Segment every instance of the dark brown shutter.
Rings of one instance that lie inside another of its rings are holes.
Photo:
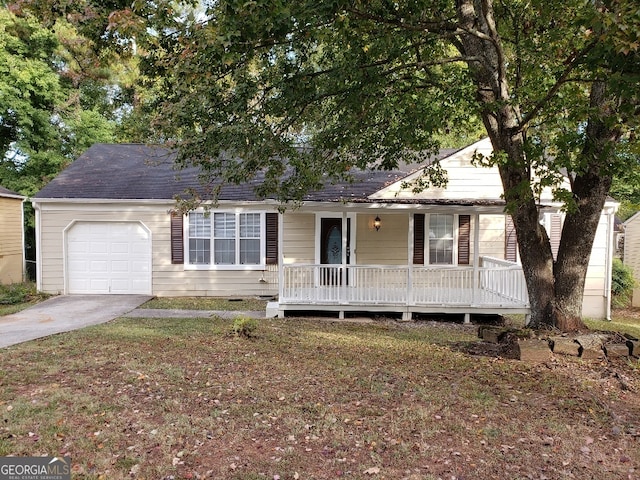
[[[278,264],[278,213],[266,213],[266,264],[270,265],[274,265]]]
[[[555,213],[550,215],[550,243],[554,260],[556,259],[559,248],[562,230],[562,215]]]
[[[505,215],[505,260],[513,262],[517,262],[517,237],[514,223],[511,215]]]
[[[470,261],[470,215],[458,215],[458,264],[463,265],[469,265]]]
[[[171,264],[184,264],[184,253],[183,230],[183,215],[179,213],[171,213]]]
[[[425,214],[414,214],[413,239],[413,264],[418,264],[422,265],[426,262],[424,260],[425,254]]]

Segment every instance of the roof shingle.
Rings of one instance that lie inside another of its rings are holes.
[[[203,195],[203,188],[198,177],[198,170],[194,168],[177,169],[174,165],[175,153],[164,147],[139,144],[95,144],[35,195],[37,199],[49,198],[54,199],[110,199],[114,200],[155,199],[173,199],[177,196],[184,195],[187,189],[194,189]],[[323,190],[310,193],[304,199],[308,201],[365,201],[367,197],[391,183],[397,181],[418,169],[421,165],[402,165],[397,170],[391,171],[372,170],[368,171],[356,170],[352,172],[353,182],[344,181],[327,184]],[[251,182],[238,185],[226,184],[220,191],[219,200],[244,201],[258,201],[253,189],[261,182],[259,177]],[[443,150],[437,157],[442,159],[456,150]]]

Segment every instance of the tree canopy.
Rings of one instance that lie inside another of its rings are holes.
[[[211,3],[198,15],[182,15],[174,25],[149,38],[148,67],[164,84],[164,96],[158,99],[155,125],[161,136],[179,147],[181,162],[200,165],[207,173],[239,183],[265,169],[268,175],[259,193],[276,195],[284,201],[295,200],[330,176],[348,176],[351,167],[386,168],[438,149],[438,136],[452,129],[463,131],[480,118],[495,150],[491,158],[478,159],[479,163],[499,165],[508,209],[514,219],[536,325],[551,323],[565,329],[581,328],[581,301],[588,259],[599,216],[614,176],[634,165],[638,147],[634,132],[638,121],[638,95],[640,11],[633,1],[588,2],[581,0],[561,2],[411,0],[404,2],[344,0],[283,2],[275,0],[222,0]],[[544,186],[553,186],[557,198],[564,202],[567,212],[559,254],[554,259],[545,230],[539,225],[538,194]],[[284,158],[294,173],[283,180]],[[568,175],[571,190],[563,190],[559,184]]]

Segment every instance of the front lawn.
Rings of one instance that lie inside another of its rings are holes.
[[[0,350],[0,455],[71,455],[75,478],[102,479],[330,479],[414,479],[637,478],[640,467],[640,366],[637,361],[610,364],[558,358],[544,365],[466,355],[461,347],[476,340],[476,328],[435,322],[408,324],[382,321],[364,325],[320,320],[261,320],[252,339],[231,335],[233,320],[211,319],[125,319]]]

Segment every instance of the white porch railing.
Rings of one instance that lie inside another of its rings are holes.
[[[394,266],[382,265],[324,265],[294,264],[284,265],[279,300],[280,304],[352,305],[429,306],[433,305],[487,307],[492,306],[515,307],[528,307],[528,297],[522,269],[516,264],[486,257],[481,267]]]

